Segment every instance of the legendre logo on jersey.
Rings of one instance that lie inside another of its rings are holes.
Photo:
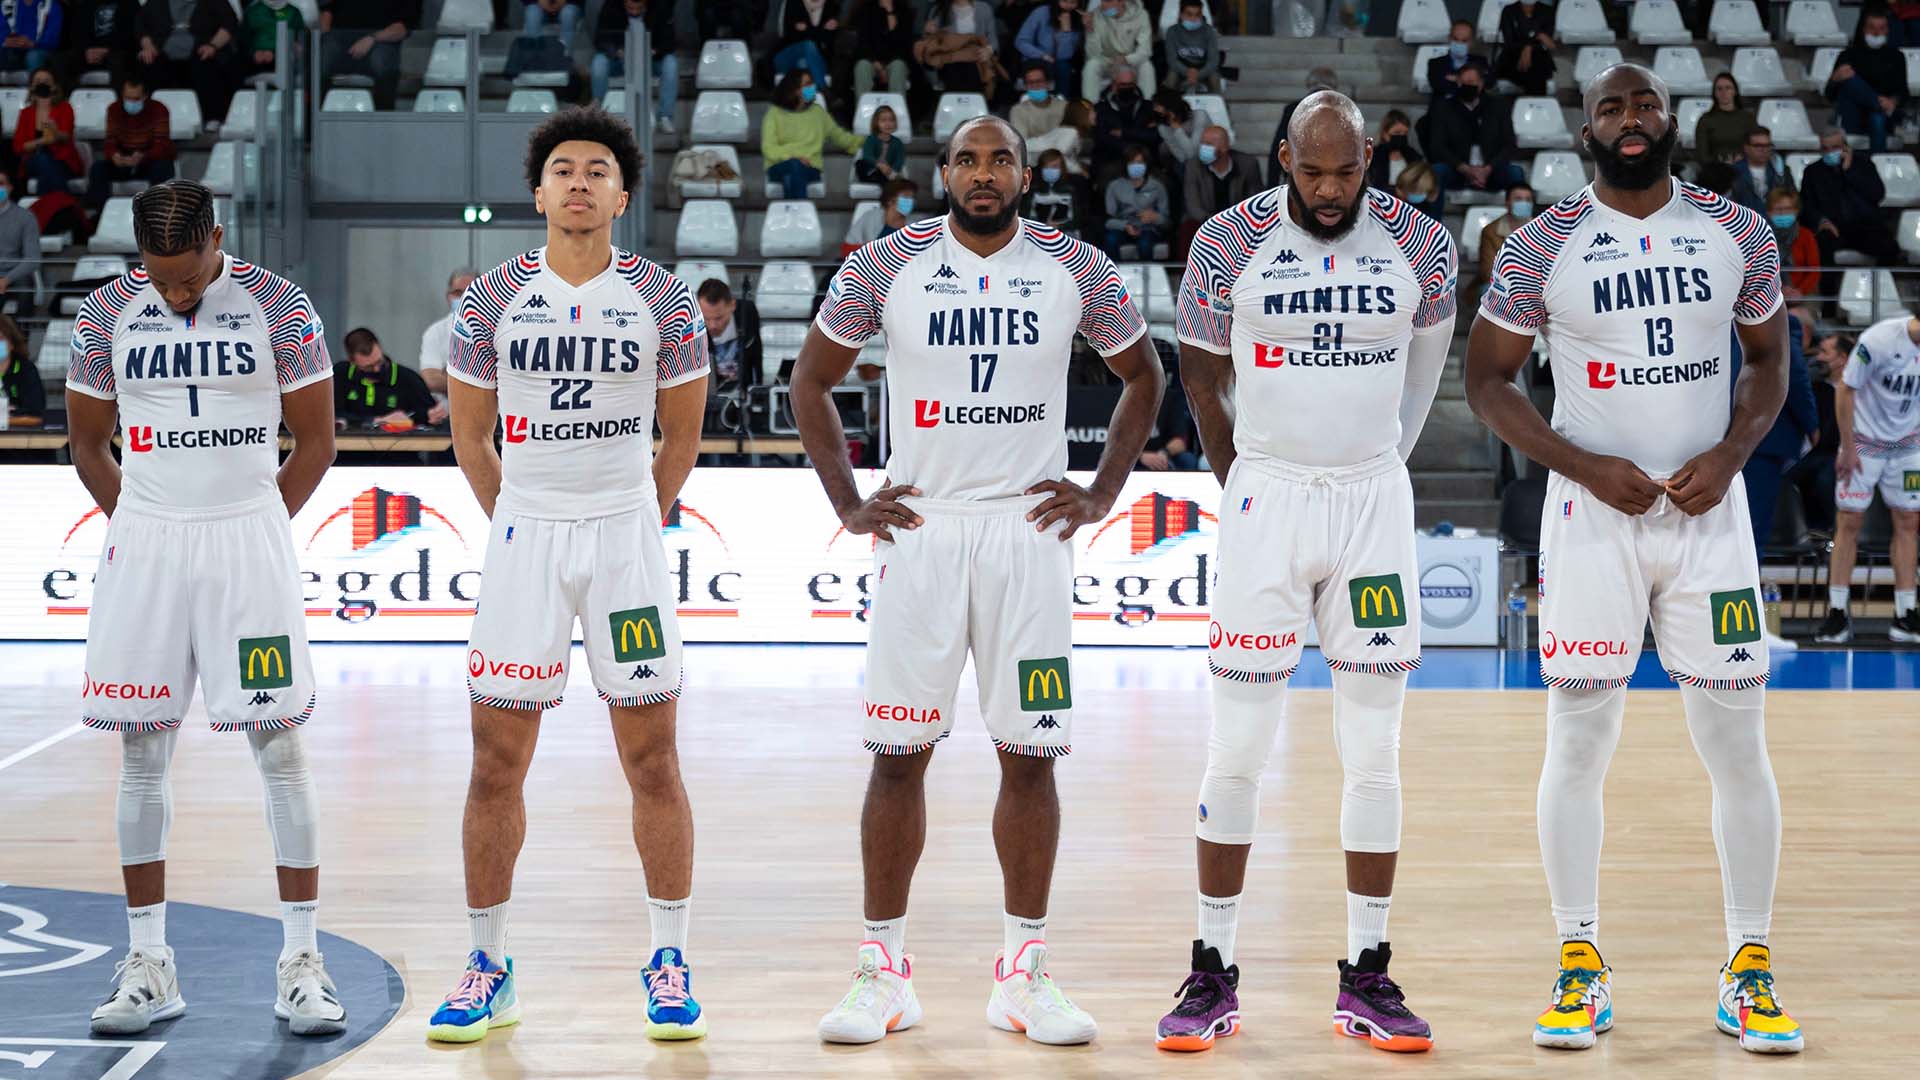
[[[1360,367],[1394,363],[1398,358],[1397,348],[1363,351],[1317,351],[1294,349],[1254,341],[1254,367],[1259,368],[1304,367]]]
[[[1046,418],[1046,403],[1005,406],[943,406],[939,400],[916,399],[914,418],[916,428],[932,428],[944,423],[953,425],[974,426],[1034,423],[1043,422]]]
[[[578,441],[627,437],[651,433],[650,426],[639,417],[628,417],[562,422],[535,422],[526,416],[507,414],[503,416],[504,441],[508,443]]]
[[[1677,364],[1621,367],[1612,361],[1588,361],[1587,366],[1589,386],[1594,389],[1610,389],[1620,386],[1650,386],[1680,384],[1716,377],[1721,373],[1722,358],[1715,357],[1710,359]]]
[[[268,444],[271,433],[266,426],[178,430],[165,430],[143,425],[133,425],[126,428],[125,448],[131,453],[145,453],[160,450],[219,448],[238,446],[263,446]]]

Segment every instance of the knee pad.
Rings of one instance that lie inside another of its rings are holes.
[[[293,728],[248,732],[248,740],[263,782],[267,818],[274,849],[276,866],[311,868],[318,866],[317,839],[317,801],[299,731]]]
[[[1399,740],[1406,682],[1405,674],[1385,675],[1333,671],[1335,739],[1343,770],[1341,818],[1342,847],[1355,852],[1393,852],[1399,849],[1402,819],[1399,767]]]
[[[1200,839],[1219,844],[1251,844],[1257,827],[1260,781],[1269,758],[1274,737],[1285,713],[1286,683],[1253,684],[1215,678],[1211,681],[1214,712],[1208,743],[1208,762],[1201,786],[1196,834]]]
[[[1590,784],[1596,787],[1602,782],[1621,733],[1627,689],[1623,686],[1588,690],[1576,690],[1554,687],[1548,689],[1548,728],[1547,751],[1543,779],[1551,775],[1560,783]]]
[[[123,737],[123,761],[116,807],[116,824],[122,866],[134,865],[163,860],[172,816],[172,802],[169,776],[170,764],[177,742],[178,728],[142,733],[128,732]]]
[[[1764,686],[1737,690],[1716,690],[1682,684],[1680,691],[1692,741],[1717,790],[1723,783],[1763,782],[1770,786],[1773,782],[1764,729]]]

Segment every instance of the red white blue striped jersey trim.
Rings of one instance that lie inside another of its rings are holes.
[[[330,377],[332,364],[325,340],[324,328],[307,294],[289,281],[262,268],[236,258],[231,260],[229,270],[235,283],[252,295],[259,304],[268,328],[278,379],[283,390],[303,385],[323,376]]]

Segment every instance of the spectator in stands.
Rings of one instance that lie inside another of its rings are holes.
[[[1180,0],[1179,20],[1164,32],[1165,55],[1170,80],[1178,91],[1184,94],[1219,91],[1219,33],[1205,18],[1202,0]]]
[[[420,375],[387,357],[373,331],[363,327],[350,332],[344,340],[349,359],[335,363],[333,372],[336,426],[404,428],[427,424],[436,401]]]
[[[1743,146],[1743,159],[1735,168],[1731,197],[1734,202],[1765,215],[1770,201],[1770,193],[1779,188],[1794,190],[1794,181],[1775,154],[1770,129],[1756,126],[1747,132]]]
[[[136,72],[122,78],[121,98],[106,111],[106,137],[101,156],[95,160],[90,171],[87,204],[96,214],[110,197],[114,183],[125,181],[143,181],[152,185],[174,177],[177,151],[170,137],[170,116],[165,104],[149,98],[142,76]]]
[[[935,0],[919,41],[914,46],[913,55],[941,89],[949,91],[980,92],[991,101],[998,93],[1006,77],[998,58],[1000,48],[998,23],[990,0]]]
[[[13,197],[16,190],[9,174],[0,171],[0,305],[17,307],[23,316],[32,314],[34,304],[33,279],[41,259],[39,226],[36,217]]]
[[[1101,0],[1093,11],[1093,19],[1086,46],[1086,59],[1082,75],[1082,96],[1089,101],[1099,99],[1108,83],[1117,80],[1116,69],[1126,65],[1136,76],[1135,84],[1149,97],[1155,90],[1155,80],[1151,61],[1153,41],[1151,25],[1141,0]]]
[[[328,76],[350,73],[368,74],[375,80],[374,95],[376,107],[385,111],[394,108],[397,95],[402,41],[420,24],[421,0],[321,0],[320,28],[323,32],[323,72]],[[150,9],[158,0],[150,0]],[[212,0],[223,7],[222,0]]]
[[[675,134],[673,120],[677,98],[679,79],[673,0],[606,0],[599,14],[594,36],[595,50],[590,69],[593,102],[604,100],[611,78],[624,77],[626,33],[631,22],[641,22],[648,36],[651,74],[660,81],[656,104],[655,132],[669,136]]]
[[[1136,72],[1130,65],[1114,65],[1109,90],[1100,99],[1095,115],[1093,165],[1095,177],[1104,177],[1122,165],[1131,147],[1157,148],[1160,138],[1155,111],[1139,90]]]
[[[1870,153],[1880,153],[1886,150],[1888,130],[1897,123],[1901,103],[1908,94],[1904,56],[1890,42],[1889,19],[1885,9],[1863,11],[1853,43],[1839,54],[1824,93],[1834,105],[1836,117],[1847,132],[1868,136]]]
[[[1509,188],[1506,194],[1507,212],[1484,226],[1478,241],[1478,273],[1474,288],[1474,301],[1469,307],[1477,310],[1479,292],[1491,278],[1495,261],[1501,247],[1511,233],[1532,218],[1535,212],[1535,194],[1529,184],[1521,183]]]
[[[1700,164],[1695,171],[1694,184],[1714,194],[1730,198],[1736,181],[1735,167],[1732,163],[1723,161],[1711,161]]]
[[[1297,101],[1288,104],[1274,133],[1266,160],[1267,182],[1270,188],[1288,182],[1278,163],[1278,148],[1285,139]],[[1325,90],[1335,90],[1339,88],[1337,75],[1332,68],[1322,66],[1310,70],[1306,77],[1306,96]]]
[[[863,139],[840,128],[820,102],[811,74],[802,66],[788,71],[776,88],[773,107],[766,113],[762,127],[762,149],[769,179],[781,184],[786,199],[806,199],[808,186],[821,178],[825,143],[830,142],[847,154],[856,154],[862,149]]]
[[[702,41],[726,39],[746,40],[752,38],[761,31],[769,11],[766,0],[729,0],[729,2],[695,3]]]
[[[1068,170],[1065,156],[1059,149],[1049,149],[1040,153],[1031,183],[1023,201],[1021,215],[1077,238],[1081,237],[1086,223],[1090,200],[1090,191],[1086,181]]]
[[[1894,37],[1896,46],[1909,47],[1920,47],[1920,3],[1913,0],[1894,0],[1888,6],[1891,17],[1890,32]]]
[[[1064,125],[1067,101],[1053,93],[1051,66],[1044,62],[1034,61],[1027,64],[1022,73],[1022,95],[1009,112],[1008,119],[1014,128],[1028,143],[1030,156],[1033,151],[1033,140],[1049,136]]]
[[[845,242],[846,254],[902,228],[912,220],[918,189],[917,183],[907,177],[903,176],[889,181],[882,189],[882,198],[877,209],[871,208],[862,213],[857,213],[848,231]]]
[[[885,183],[904,173],[906,166],[905,141],[897,136],[898,117],[890,106],[879,105],[870,119],[869,132],[855,161],[855,175],[859,180],[870,183]]]
[[[81,175],[82,163],[74,142],[74,114],[54,73],[43,66],[32,73],[30,87],[30,103],[19,112],[12,146],[21,171],[33,182],[41,195],[65,191],[68,181]]]
[[[1052,85],[1059,88],[1075,87],[1088,24],[1093,15],[1081,7],[1080,0],[1052,0],[1029,14],[1016,38],[1015,46],[1024,61],[1041,63],[1047,66]]]
[[[275,68],[279,27],[284,24],[297,51],[308,30],[304,14],[288,0],[258,0],[247,7],[244,22],[245,35],[241,49],[242,69],[249,74],[269,72]]]
[[[915,38],[910,0],[858,0],[851,17],[855,29],[859,57],[854,68],[854,85],[856,97],[877,91],[906,94],[910,88],[909,62]]]
[[[1409,165],[1423,161],[1424,157],[1410,145],[1409,137],[1411,122],[1407,114],[1398,109],[1390,109],[1383,117],[1376,139],[1368,176],[1369,185],[1380,190],[1391,190],[1403,170]]]
[[[1171,169],[1170,175],[1182,175],[1188,162],[1192,159],[1202,132],[1215,122],[1204,110],[1191,107],[1178,90],[1168,87],[1160,90],[1153,98],[1151,104],[1161,145],[1160,149]]]
[[[744,430],[749,389],[764,382],[764,350],[760,332],[760,317],[755,305],[749,300],[736,300],[727,281],[709,277],[699,285],[695,296],[707,329],[710,370],[707,427],[711,430]],[[739,410],[737,425],[727,423],[726,406],[733,402]]]
[[[1524,94],[1539,95],[1544,93],[1556,70],[1553,51],[1557,46],[1554,39],[1556,15],[1556,7],[1531,0],[1518,0],[1505,6],[1501,15],[1497,76],[1516,84]]]
[[[426,328],[422,335],[418,360],[419,374],[436,399],[435,409],[429,416],[429,423],[441,423],[446,414],[445,397],[448,379],[446,371],[450,356],[452,327],[467,289],[478,276],[478,271],[468,268],[460,268],[452,272],[447,282],[445,298],[449,312]]]
[[[0,6],[0,71],[31,71],[45,65],[60,46],[63,26],[63,11],[59,0],[13,0]]]
[[[1460,72],[1455,97],[1436,106],[1433,118],[1430,159],[1440,190],[1434,213],[1443,208],[1446,191],[1462,187],[1485,191],[1502,191],[1525,180],[1523,169],[1512,160],[1517,150],[1512,124],[1510,102],[1484,92],[1482,71],[1470,67]]]
[[[1791,301],[1817,295],[1820,291],[1820,273],[1821,261],[1819,245],[1812,231],[1800,225],[1801,199],[1791,186],[1777,186],[1768,192],[1766,214],[1774,231],[1781,262],[1781,272],[1786,298]]]
[[[1884,185],[1869,158],[1855,155],[1842,130],[1831,127],[1820,135],[1822,158],[1804,167],[1801,184],[1803,205],[1799,222],[1813,231],[1820,253],[1820,263],[1826,270],[1821,293],[1830,298],[1838,295],[1839,273],[1833,270],[1835,253],[1845,249],[1867,254],[1876,265],[1896,264],[1900,258],[1895,241],[1879,209],[1885,195]]]
[[[1475,29],[1473,22],[1463,19],[1454,21],[1451,28],[1447,55],[1429,59],[1427,73],[1430,86],[1429,107],[1453,96],[1457,83],[1457,73],[1471,63],[1485,70],[1491,68],[1486,57],[1472,52]]]
[[[153,87],[192,85],[204,116],[215,123],[224,118],[229,103],[242,78],[239,44],[242,32],[239,13],[225,0],[150,0],[142,10],[139,62],[147,68],[146,81]]]
[[[558,22],[560,41],[571,44],[584,12],[578,0],[524,0],[521,38],[537,38],[542,37],[549,22]],[[607,7],[619,7],[617,0],[608,0]]]
[[[125,70],[138,46],[138,25],[140,6],[138,0],[66,0],[64,17],[66,49],[73,55],[75,76],[92,71],[119,72]]]
[[[9,426],[25,428],[42,426],[46,411],[45,389],[34,359],[29,353],[27,339],[24,333],[12,318],[0,314],[0,392],[4,397]]]
[[[1394,185],[1394,193],[1404,201],[1438,220],[1442,214],[1441,188],[1434,166],[1426,162],[1419,162],[1407,165]]]
[[[1261,164],[1250,154],[1233,150],[1228,132],[1223,126],[1213,125],[1203,130],[1194,158],[1186,164],[1183,173],[1183,216],[1176,258],[1182,258],[1195,231],[1212,216],[1250,197],[1262,189]]]
[[[1696,160],[1703,163],[1732,161],[1741,156],[1749,134],[1757,124],[1755,110],[1744,102],[1737,82],[1730,73],[1721,72],[1713,81],[1711,108],[1698,119],[1694,137]]]
[[[1167,188],[1151,173],[1149,152],[1144,146],[1136,145],[1127,149],[1125,174],[1110,181],[1105,191],[1107,222],[1105,251],[1117,262],[1120,258],[1120,247],[1131,242],[1137,249],[1137,261],[1154,259],[1154,248],[1166,234],[1166,220],[1169,212]]]

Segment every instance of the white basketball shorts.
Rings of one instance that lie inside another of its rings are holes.
[[[1050,757],[1069,754],[1072,711],[1071,642],[1073,569],[1071,544],[1060,539],[1058,527],[1041,534],[1025,514],[1044,499],[1026,496],[1003,500],[953,501],[911,498],[902,501],[925,519],[917,530],[892,529],[893,542],[878,541],[869,619],[864,732],[866,748],[881,755],[922,752],[951,733],[958,682],[971,649],[983,719],[996,748],[1011,753]]]
[[[1312,619],[1323,651],[1333,669],[1380,674],[1411,671],[1420,665],[1420,619],[1411,481],[1397,454],[1386,453],[1355,466],[1312,468],[1240,455],[1230,470],[1221,503],[1217,573],[1209,637],[1211,673],[1220,678],[1250,683],[1277,683],[1289,678],[1300,661],[1304,631]]]
[[[149,732],[177,727],[189,707],[197,674],[214,731],[241,731],[291,727],[307,721],[315,705],[315,683],[307,645],[302,584],[285,507],[277,495],[243,505],[181,512],[122,502],[112,516],[98,567],[88,627],[82,710],[84,724],[100,730]]]
[[[1700,516],[1688,516],[1662,494],[1647,513],[1631,517],[1606,505],[1580,485],[1554,473],[1548,480],[1539,578],[1542,678],[1549,685],[1581,690],[1625,686],[1638,662],[1650,614],[1660,660],[1675,681],[1711,689],[1743,689],[1767,682],[1770,659],[1762,635],[1758,567],[1743,479],[1736,474],[1722,503]]]
[[[1860,454],[1860,470],[1849,477],[1836,477],[1836,503],[1841,510],[1863,512],[1870,506],[1876,485],[1888,509],[1900,511],[1920,511],[1920,447],[1891,448],[1886,452],[1871,452],[1863,448]]]
[[[565,689],[576,618],[596,693],[610,705],[630,708],[677,699],[682,685],[682,643],[675,610],[676,594],[666,563],[658,515],[647,508],[604,517],[575,521],[534,518],[501,509],[494,514],[483,569],[482,591],[471,630],[467,664],[470,695],[475,702],[499,708],[540,710],[559,705]]]

